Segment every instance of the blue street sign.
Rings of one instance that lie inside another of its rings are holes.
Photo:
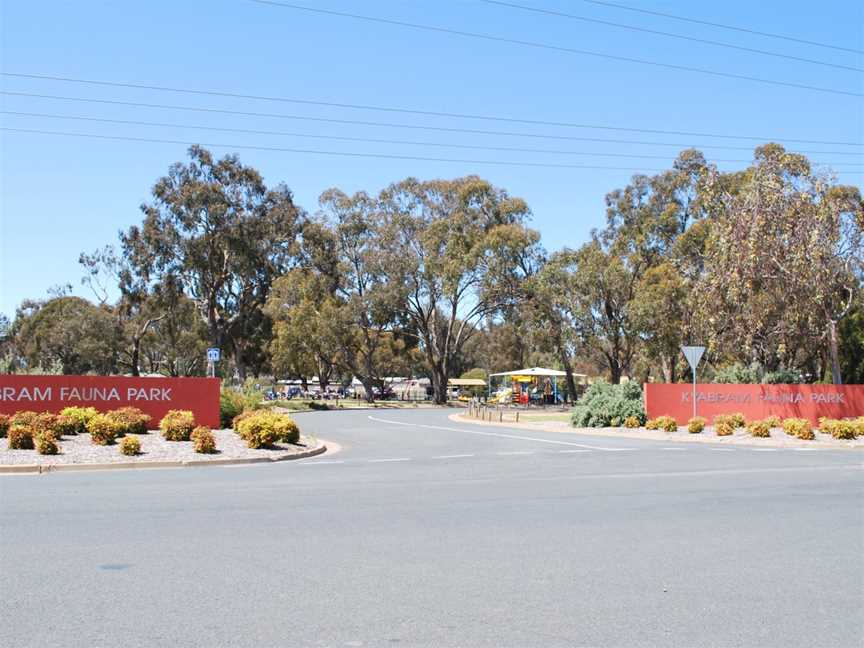
[[[213,362],[218,362],[220,359],[220,348],[207,348],[207,357],[208,361]]]

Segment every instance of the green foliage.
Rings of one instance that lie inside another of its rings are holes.
[[[704,429],[707,422],[705,418],[697,416],[689,419],[687,427],[689,433],[701,433]]]
[[[116,337],[114,323],[109,309],[97,306],[80,297],[62,296],[42,302],[30,302],[27,309],[20,311],[15,323],[16,346],[27,367],[44,369],[59,366],[63,374],[84,374],[90,372],[106,374],[112,372],[114,355],[112,350]]]
[[[59,454],[59,446],[55,438],[49,434],[38,434],[34,436],[35,448],[38,454],[45,455],[54,455]]]
[[[117,436],[121,437],[127,434],[147,434],[151,417],[145,414],[139,409],[132,407],[123,407],[106,413],[117,425]]]
[[[612,425],[612,419],[623,421],[630,417],[635,417],[640,423],[646,420],[642,399],[642,390],[638,384],[629,382],[624,384],[614,385],[603,382],[598,382],[591,385],[573,409],[571,419],[573,426],[578,427],[608,427]]]
[[[784,431],[787,435],[794,436],[800,439],[809,440],[816,439],[809,420],[801,418],[788,418],[783,421],[782,426]]]
[[[251,393],[246,393],[229,388],[223,387],[220,394],[220,423],[223,429],[232,428],[232,422],[237,416],[246,411],[250,411],[260,408],[261,396],[255,392]]]
[[[75,424],[75,429],[77,434],[82,434],[87,432],[87,423],[95,416],[99,413],[97,409],[92,407],[67,407],[60,411],[61,416],[67,417],[73,420]]]
[[[822,418],[819,422],[819,427],[821,431],[831,435],[833,438],[841,440],[851,440],[856,438],[859,432],[861,425],[861,419],[855,420]]]
[[[106,414],[100,413],[90,419],[87,424],[87,430],[91,437],[91,442],[95,445],[112,445],[118,435],[119,427],[116,421]]]
[[[727,420],[722,420],[719,422],[715,423],[714,429],[717,436],[728,436],[733,434],[734,429]]]
[[[766,419],[761,421],[757,420],[751,422],[747,425],[747,429],[751,436],[755,437],[770,438],[770,427],[778,427],[775,425],[771,425],[772,421]]]
[[[249,448],[261,448],[271,446],[278,441],[289,443],[296,443],[299,439],[299,429],[294,421],[287,415],[264,410],[245,415],[236,425],[235,429],[239,436],[247,442]]]
[[[32,429],[26,425],[12,423],[7,433],[8,449],[34,449],[34,435]]]
[[[161,420],[159,426],[164,438],[169,441],[188,441],[195,426],[194,414],[190,411],[184,410],[170,410]]]
[[[195,452],[205,454],[213,454],[217,452],[216,442],[215,437],[210,429],[205,426],[198,426],[191,432],[191,438]]]
[[[128,435],[121,440],[119,447],[120,453],[127,456],[134,456],[139,454],[141,448],[140,441],[136,435]]]

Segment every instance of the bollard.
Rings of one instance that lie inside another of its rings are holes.
[[[516,423],[520,422],[519,421],[519,412],[517,409],[516,414]]]

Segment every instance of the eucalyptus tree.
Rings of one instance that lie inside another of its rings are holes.
[[[167,175],[155,182],[152,201],[141,206],[144,222],[120,235],[123,253],[136,280],[146,284],[157,283],[167,276],[175,277],[185,291],[195,302],[208,330],[209,344],[231,351],[239,378],[245,377],[247,363],[257,338],[257,326],[273,280],[287,271],[295,259],[297,234],[304,215],[295,205],[290,191],[283,184],[269,190],[258,171],[242,164],[236,156],[230,155],[218,160],[200,145],[189,148],[189,162],[172,164]]]
[[[447,382],[462,348],[484,318],[517,300],[522,282],[534,271],[538,254],[539,235],[524,224],[531,212],[523,199],[513,197],[475,175],[462,178],[422,182],[411,178],[387,187],[379,197],[382,220],[377,242],[380,267],[394,304],[399,304],[406,320],[406,330],[416,337],[427,364],[436,402],[443,403],[447,397]]]
[[[700,287],[703,318],[716,346],[741,345],[753,359],[770,370],[783,366],[794,368],[796,353],[818,345],[826,351],[834,383],[842,382],[837,326],[852,310],[862,291],[862,216],[864,205],[858,188],[834,184],[830,177],[814,173],[806,156],[786,152],[781,145],[771,144],[756,148],[754,164],[745,173],[735,191],[729,191],[720,174],[712,173],[707,189],[716,218],[709,239],[705,280]]]

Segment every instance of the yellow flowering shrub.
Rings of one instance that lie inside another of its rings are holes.
[[[195,426],[194,416],[191,411],[183,410],[170,410],[161,420],[159,426],[165,439],[169,441],[188,441]]]

